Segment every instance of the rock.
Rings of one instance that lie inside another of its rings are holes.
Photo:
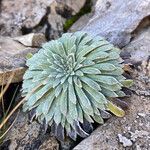
[[[9,132],[2,145],[0,148],[0,150],[5,143],[5,142],[10,141],[8,145],[7,143],[7,148],[5,149],[14,150],[21,150],[26,149],[35,150],[40,148],[40,150],[57,150],[59,149],[59,145],[55,138],[51,136],[46,134],[44,135],[39,123],[35,122],[35,121],[30,124],[29,125],[27,114],[26,116],[23,112],[19,113],[17,120],[10,131]]]
[[[150,47],[150,28],[145,28],[147,29],[142,29],[145,31],[138,32],[138,33],[134,39],[126,46],[123,49],[124,53],[130,53],[130,59],[136,62],[141,62],[145,60],[145,61],[149,59],[147,58],[150,57],[150,49],[147,47]]]
[[[72,25],[68,31],[70,32],[74,32],[79,30],[83,30],[81,29],[87,24],[94,14],[95,9],[95,5],[97,1],[98,0],[92,0],[91,4],[92,10],[91,12],[82,16]]]
[[[55,39],[61,36],[61,35],[64,31],[64,25],[66,20],[70,18],[74,15],[77,14],[84,5],[86,1],[87,0],[75,0],[77,1],[71,0],[56,0],[56,2],[53,2],[53,3],[50,7],[51,12],[49,14],[47,20],[48,23],[50,28],[48,35],[47,34],[48,39]]]
[[[150,136],[149,132],[143,130],[139,131],[140,130],[135,130],[135,132],[130,132],[131,136],[131,139],[132,141],[136,141],[137,138],[143,138],[141,137],[146,136],[149,140]]]
[[[142,98],[141,97],[136,95],[132,95],[132,97],[127,101],[131,101],[130,104],[130,108],[126,113],[126,118],[123,122],[124,118],[117,118],[113,116],[113,117],[108,120],[105,124],[98,127],[89,137],[85,139],[77,145],[74,149],[75,150],[82,150],[84,149],[89,150],[93,149],[98,150],[105,150],[109,149],[116,150],[123,150],[125,146],[130,145],[131,149],[134,149],[135,145],[138,145],[143,148],[143,150],[149,149],[149,137],[148,133],[150,133],[149,119],[148,117],[143,120],[142,118],[138,118],[137,123],[134,122],[136,115],[139,110],[141,111],[141,110],[147,113],[150,111],[150,103],[149,98],[146,97]],[[129,133],[131,134],[131,139],[129,142],[127,139],[127,143],[124,143],[124,146],[120,143],[118,143],[117,135],[121,133]],[[137,129],[139,128],[142,133],[140,137],[136,136],[139,134],[133,134],[137,133],[136,129]],[[135,137],[135,140],[133,144],[131,146],[131,140],[134,140]],[[143,124],[142,128],[140,125],[140,122],[144,123]],[[130,129],[131,131],[128,130],[128,126],[130,125]],[[142,131],[143,129],[145,132]]]
[[[22,27],[31,28],[39,24],[41,20],[46,13],[46,10],[47,6],[51,4],[53,0],[40,0],[42,1],[35,0],[37,1],[29,0],[18,0],[14,2],[14,1],[9,0],[5,1],[3,0],[1,3],[1,17],[0,21],[1,31],[1,35],[12,36],[22,35],[21,30]]]
[[[132,34],[139,25],[143,20],[145,18],[149,16],[150,14],[150,1],[148,0],[131,0],[133,1],[127,0],[98,0],[95,7],[95,13],[88,23],[84,24],[84,26],[82,30],[87,32],[94,36],[99,35],[104,37],[110,41],[112,43],[120,47],[123,47],[129,43],[131,39],[132,35]]]
[[[60,12],[57,14],[66,15],[74,15],[79,12],[81,8],[82,8],[86,1],[87,0],[79,0],[81,1],[77,0],[75,1],[73,0],[56,0],[57,3],[57,7],[60,7],[55,9],[57,10],[55,11]],[[70,9],[72,14],[65,14],[64,8],[65,6],[67,10],[67,7]],[[63,6],[58,6],[61,5]],[[65,16],[64,17],[65,19]]]
[[[39,34],[31,33],[23,36],[14,37],[13,39],[16,41],[17,41],[25,46],[30,47],[41,47],[41,43],[42,45],[45,41],[46,42],[45,36],[43,34],[37,33]]]
[[[119,142],[123,143],[124,148],[125,147],[129,147],[132,146],[132,141],[124,136],[123,136],[120,134],[118,134]]]
[[[83,30],[88,30],[86,31],[92,32],[99,35],[102,35],[104,28],[106,31],[106,35],[103,36],[108,37],[108,31],[112,32],[109,40],[113,43],[119,46],[126,45],[122,50],[122,56],[125,57],[128,52],[130,56],[125,59],[125,62],[133,63],[134,70],[132,69],[131,75],[134,81],[134,86],[132,87],[132,91],[136,91],[127,99],[129,107],[124,118],[118,118],[114,116],[108,120],[105,124],[98,127],[89,137],[85,139],[74,148],[74,150],[80,150],[84,149],[89,150],[93,149],[100,150],[111,149],[120,150],[125,149],[121,143],[118,143],[117,135],[121,133],[127,138],[127,142],[130,142],[126,145],[130,144],[130,149],[134,149],[137,147],[144,150],[149,149],[150,142],[149,138],[150,128],[149,120],[150,114],[150,99],[149,95],[150,93],[149,89],[150,85],[149,79],[150,75],[149,76],[150,71],[149,66],[150,66],[149,57],[150,53],[149,48],[150,26],[140,27],[134,26],[137,22],[142,14],[148,14],[149,11],[147,9],[149,6],[150,1],[134,1],[136,0],[123,2],[121,6],[121,0],[117,1],[118,2],[113,1],[109,9],[105,8],[105,3],[101,3],[100,8],[99,9],[97,5],[96,8],[104,11],[103,12],[99,11],[99,15],[97,12],[97,21],[95,16]],[[112,21],[115,25],[110,27],[107,20],[104,27],[100,26],[105,22],[100,22],[108,17],[115,15],[109,20],[111,25]],[[136,117],[139,112],[143,113],[145,117]],[[134,37],[131,41],[131,31],[136,30],[134,33]],[[128,33],[129,37],[125,35],[123,37],[123,32]],[[129,17],[122,19],[122,15],[126,15]],[[142,11],[139,15],[136,10],[140,10]],[[137,21],[134,17],[134,15],[137,15]],[[148,95],[139,92],[137,91],[142,91]],[[136,64],[140,59],[141,63]],[[104,14],[100,18],[100,14]],[[121,41],[125,38],[125,42]],[[125,21],[130,20],[130,23]],[[134,22],[131,22],[133,18]],[[102,2],[101,0],[97,2]],[[121,36],[121,40],[120,38],[119,34]],[[132,140],[133,141],[132,145],[131,145]],[[126,13],[123,11],[126,10]],[[138,53],[141,52],[141,55]],[[130,7],[130,11],[128,10]],[[127,13],[131,13],[130,15]],[[116,39],[116,41],[112,40]],[[118,6],[118,8],[115,7]]]
[[[79,11],[83,6],[86,0],[75,0],[77,1],[71,0],[39,0],[16,0],[15,2],[11,0],[2,0],[1,4],[0,25],[0,35],[5,36],[12,36],[12,37],[33,32],[37,33],[44,33],[48,39],[50,39],[58,37],[63,31],[63,25],[67,19],[79,12]]]
[[[147,115],[143,113],[138,113],[138,116],[143,117],[145,117]]]
[[[57,141],[56,140],[55,141],[53,137],[49,138],[49,136],[46,141],[43,142],[39,148],[41,150],[59,150],[59,145]]]
[[[149,97],[150,95],[150,64],[149,60],[150,56],[150,48],[149,50],[150,45],[149,40],[150,42],[150,27],[146,27],[148,28],[143,28],[143,31],[141,28],[141,31],[137,33],[136,37],[126,46],[123,49],[122,53],[129,53],[130,55],[130,57],[124,60],[127,62],[133,62],[134,67],[142,71],[143,75],[142,73],[139,77],[139,82],[138,80],[136,81],[134,89],[137,94]]]
[[[41,44],[46,41],[45,38],[46,37],[42,34],[31,34],[23,36],[14,38],[6,37],[0,37],[0,85],[5,84],[8,82],[10,76],[14,73],[14,76],[11,82],[13,83],[22,81],[22,77],[24,73],[25,69],[25,62],[26,58],[25,58],[28,53],[35,53],[39,49],[34,47],[40,47]]]

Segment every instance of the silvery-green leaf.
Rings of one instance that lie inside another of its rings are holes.
[[[89,114],[84,113],[84,118],[89,122],[94,123],[93,119],[88,115]]]
[[[34,76],[32,82],[35,82],[43,80],[47,78],[47,75],[45,75],[41,73],[41,74]]]
[[[82,64],[83,67],[91,66],[95,64],[92,60],[88,59],[85,59]]]
[[[77,104],[77,109],[78,115],[78,119],[82,124],[83,122],[83,116],[82,107],[81,109],[80,104]]]
[[[75,43],[68,51],[69,54],[72,53],[74,54],[74,52],[75,54],[77,49]]]
[[[68,79],[69,84],[71,84],[72,86],[73,80],[71,75]]]
[[[88,56],[88,59],[92,60],[99,59],[103,59],[108,57],[110,55],[108,53],[101,51],[95,51],[91,52]]]
[[[102,44],[106,43],[104,42],[100,42],[92,44],[85,49],[84,47],[77,55],[77,57],[82,57],[86,55],[87,54],[88,54],[93,51],[102,46]]]
[[[68,104],[69,108],[68,106],[69,110],[68,113],[69,113],[71,117],[75,120],[77,119],[78,115],[77,111],[76,104],[75,104],[70,101],[69,102],[69,106]]]
[[[56,110],[55,108],[54,119],[55,123],[58,125],[61,121],[61,113],[59,108],[57,108]]]
[[[59,80],[61,83],[62,84],[68,79],[69,75],[66,75],[64,76]]]
[[[72,127],[73,125],[74,120],[70,114],[69,112],[66,116],[67,121]]]
[[[59,85],[60,81],[61,78],[56,78],[53,82],[53,88],[54,88]]]
[[[95,100],[96,101],[99,103],[106,103],[106,99],[104,95],[100,92],[86,85],[83,85],[83,87]]]
[[[60,110],[63,115],[66,116],[68,109],[68,101],[67,92],[64,92],[64,89],[61,94],[61,96],[59,104]]]
[[[100,91],[101,91],[101,88],[99,84],[90,78],[83,76],[85,77],[80,77],[81,80],[85,83],[92,88],[97,90]]]
[[[96,50],[96,52],[107,52],[113,49],[113,45],[109,44],[107,44],[109,43],[105,41],[106,44],[101,46],[102,47],[98,47]]]
[[[63,46],[61,42],[55,41],[51,41],[54,43],[51,44],[51,48],[53,51],[53,53],[55,49],[55,53],[61,55],[65,56],[65,51]]]
[[[105,110],[106,106],[105,108],[105,104],[107,104],[107,100],[105,103],[100,103],[96,101],[95,100],[89,93],[85,91],[86,93],[86,94],[90,100],[92,104],[93,110],[94,113],[94,107],[95,107],[101,110]],[[92,116],[94,115],[92,114],[91,114]]]
[[[63,90],[65,93],[67,89],[69,84],[66,80],[63,84]]]
[[[72,33],[79,38],[76,39],[76,43],[77,45],[81,44],[81,41],[84,40],[84,36],[85,37],[87,33],[83,32],[74,32],[76,33]]]
[[[46,122],[49,122],[52,118],[55,112],[56,102],[57,102],[56,99],[54,99],[52,104],[46,116],[45,115]]]
[[[108,63],[99,63],[101,64],[97,64],[93,66],[101,70],[108,71],[113,71],[117,68],[112,64]]]
[[[36,75],[42,72],[37,70],[38,71],[31,71],[27,70],[24,75],[23,78],[24,79],[28,79],[32,78]]]
[[[83,91],[82,88],[80,88],[76,86],[75,89],[76,91],[79,96],[78,98],[80,99],[80,103],[85,107],[90,110],[92,110],[91,104],[88,98]]]
[[[71,127],[69,123],[69,122],[66,121],[65,126],[65,128],[67,132],[67,135],[70,131],[71,133]]]
[[[91,38],[93,37],[88,36],[84,36],[83,38],[84,39],[80,41],[80,45],[85,45],[94,39]]]
[[[92,67],[85,67],[80,69],[83,73],[90,74],[101,74],[101,71],[99,69]]]
[[[74,75],[73,80],[76,86],[80,87],[81,88],[82,87],[82,83],[81,82],[77,76],[75,76]]]
[[[102,87],[111,91],[116,91],[121,90],[122,87],[118,84],[109,85],[107,84],[102,83],[100,84],[101,86]]]
[[[86,107],[82,104],[81,103],[81,107],[84,113],[89,115],[92,116],[94,115],[94,113],[93,109],[90,109]],[[92,103],[92,102],[91,101],[91,103]]]
[[[98,109],[94,104],[93,107],[94,113],[93,117],[96,113],[96,115],[100,115],[100,113]]]
[[[55,95],[56,97],[61,93],[62,89],[62,85],[61,84],[57,86],[55,90]]]
[[[62,114],[61,123],[62,127],[64,127],[66,122],[66,117],[63,115]]]
[[[94,80],[105,84],[112,85],[119,83],[115,78],[111,76],[97,75],[88,75],[89,77],[94,79]]]
[[[108,58],[98,60],[97,63],[109,61],[107,60],[113,60],[121,58],[120,57],[118,53],[116,52],[111,52],[109,53],[109,57],[106,57]]]
[[[102,71],[101,69],[101,74],[106,75],[111,75],[116,77],[114,78],[118,78],[115,76],[119,76],[122,75],[124,71],[123,70],[123,69],[119,67],[115,67],[117,68],[113,71]]]
[[[40,116],[42,114],[43,104],[43,103],[39,105],[36,109],[36,117]]]
[[[74,73],[78,76],[84,76],[83,72],[80,70],[78,70]]]
[[[100,124],[103,124],[104,122],[101,116],[100,115],[96,115],[96,113],[93,117],[94,120]]]
[[[45,101],[43,104],[43,108],[42,111],[45,116],[47,114],[54,99],[54,91],[52,91],[52,92],[44,97]]]
[[[122,75],[118,75],[120,76],[115,76],[115,77],[118,81],[127,79]]]
[[[73,85],[69,84],[69,95],[68,99],[74,104],[78,103],[77,102],[76,93],[75,95],[74,85],[72,84]]]
[[[36,92],[36,99],[40,99],[44,94],[50,90],[51,90],[52,86],[52,84],[50,83],[46,85],[42,88]]]
[[[118,97],[118,94],[117,96],[116,92],[108,90],[109,89],[102,88],[102,93],[107,97]]]
[[[116,91],[115,93],[119,96],[117,97],[123,97],[127,95],[122,91]]]

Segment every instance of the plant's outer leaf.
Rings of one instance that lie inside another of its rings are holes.
[[[100,115],[96,115],[96,113],[93,117],[94,120],[100,124],[103,124],[104,122],[101,116]]]
[[[84,131],[81,127],[79,123],[79,122],[76,121],[74,122],[75,130],[80,136],[84,138],[88,136],[89,134]]]
[[[98,68],[90,67],[84,67],[86,68],[82,68],[81,70],[83,73],[90,74],[101,74],[100,70],[96,69]]]
[[[71,129],[70,132],[68,132],[69,137],[73,139],[75,141],[76,141],[77,135],[76,131],[73,129]]]
[[[93,127],[91,123],[84,119],[84,123],[82,125],[83,130],[87,133],[91,133],[93,131]]]
[[[96,101],[99,103],[103,103],[102,104],[107,102],[105,101],[107,101],[105,97],[102,93],[97,91],[90,87],[86,85],[84,85],[84,88],[95,100]]]
[[[88,98],[83,91],[82,88],[80,88],[76,86],[76,90],[77,94],[81,97],[77,97],[79,98],[82,105],[86,108],[92,111],[91,103],[90,102]]]
[[[122,83],[124,87],[129,87],[133,85],[133,80],[131,80],[127,79],[129,80],[124,80],[120,82]]]
[[[61,125],[60,123],[57,127],[56,132],[56,134],[55,134],[58,139],[58,140],[63,141],[65,136],[64,135],[64,129]]]
[[[98,83],[91,79],[87,77],[80,77],[81,80],[85,83],[92,88],[97,90],[100,91],[101,91],[101,88]]]
[[[94,80],[105,84],[112,85],[119,83],[115,78],[111,76],[97,75],[87,75],[90,77],[94,79]]]
[[[118,91],[114,92],[119,96],[117,97],[125,97],[127,95],[122,91]]]
[[[114,114],[119,117],[123,117],[125,114],[125,112],[120,108],[115,105],[109,101],[107,105],[108,110],[109,110]]]
[[[113,71],[117,68],[112,64],[108,63],[102,63],[94,65],[95,66],[99,69],[101,70],[108,71]]]
[[[68,99],[67,92],[64,92],[64,89],[63,92],[62,92],[60,100],[59,105],[60,110],[63,115],[66,116],[68,109],[68,101],[67,103]]]
[[[78,103],[77,102],[76,94],[75,93],[73,85],[69,84],[69,93],[68,91],[69,95],[69,100],[74,104]]]

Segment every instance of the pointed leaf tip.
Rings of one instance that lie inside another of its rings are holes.
[[[133,85],[133,80],[129,79],[126,80],[121,81],[121,83],[122,83],[124,87],[129,87]]]
[[[107,106],[108,110],[118,117],[123,117],[125,114],[124,110],[123,110],[115,105],[109,101],[107,104]]]

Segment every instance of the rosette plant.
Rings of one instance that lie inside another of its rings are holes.
[[[77,135],[84,137],[88,136],[88,131],[94,121],[99,123],[103,123],[102,113],[106,113],[111,112],[120,117],[124,115],[124,111],[109,100],[112,98],[125,96],[125,92],[121,91],[122,87],[130,83],[130,80],[126,80],[123,75],[123,71],[121,63],[120,50],[102,38],[98,37],[93,38],[86,33],[82,32],[76,32],[74,33],[69,33],[63,34],[61,38],[45,43],[40,50],[29,59],[27,61],[28,68],[24,75],[23,88],[22,96],[26,96],[26,100],[23,106],[23,111],[28,111],[35,110],[35,115],[39,122],[49,125],[56,136],[60,139],[64,139],[64,135],[70,136],[71,138],[75,140]]]

